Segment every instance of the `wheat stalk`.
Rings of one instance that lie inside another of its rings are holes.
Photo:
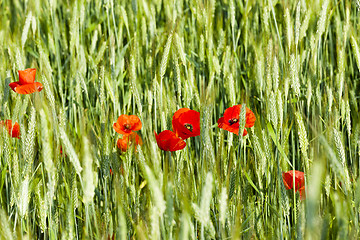
[[[21,39],[21,43],[22,47],[24,47],[26,42],[30,26],[32,19],[32,13],[30,10],[26,18],[22,34]]]

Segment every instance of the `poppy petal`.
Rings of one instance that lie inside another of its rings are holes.
[[[283,172],[282,174],[283,180],[283,182],[285,186],[285,188],[289,190],[290,189],[292,189],[293,183],[293,179],[291,174]]]
[[[229,120],[235,119],[239,120],[239,116],[241,109],[241,105],[234,105],[234,106],[227,108],[224,113],[224,119],[227,124]],[[239,126],[239,123],[237,122],[231,125]]]
[[[20,86],[19,82],[13,82],[9,84],[9,87],[15,92],[17,91],[15,89]]]
[[[178,110],[174,113],[173,118],[174,119],[176,119],[180,117],[180,115],[188,111],[190,111],[190,109],[188,108],[182,108]]]
[[[290,170],[292,171],[284,172],[282,174],[284,184],[287,189],[293,189],[294,177],[295,174],[295,191],[297,191],[305,185],[304,173],[300,171],[296,170]]]
[[[143,142],[140,136],[135,132],[131,133],[130,135],[126,136],[129,140],[131,144],[134,143],[135,143],[135,147],[137,145],[142,145],[143,143]]]
[[[245,126],[246,128],[250,128],[254,126],[256,119],[255,114],[248,108],[246,108],[246,121]]]
[[[180,127],[181,129],[181,125],[179,121],[179,117],[184,113],[190,110],[189,108],[182,108],[178,110],[174,113],[172,121],[173,132],[174,131],[176,135],[178,135],[179,129]]]
[[[121,131],[121,129],[118,123],[116,121],[113,125],[113,129],[118,133],[123,134],[119,131]]]
[[[115,131],[119,133],[124,135],[128,135],[132,133],[133,131],[137,131],[141,129],[142,125],[142,124],[139,118],[135,115],[127,115],[123,114],[118,117],[117,122],[113,124],[113,127]]]
[[[170,146],[170,149],[168,150],[172,151],[176,151],[184,149],[186,146],[186,142],[179,138],[177,139],[172,139]]]
[[[29,69],[22,70],[18,70],[19,76],[19,84],[21,85],[30,84],[35,82],[36,69],[34,68],[27,68]]]
[[[223,129],[234,133],[238,135],[239,133],[239,115],[241,111],[242,105],[234,105],[234,106],[227,108],[224,113],[224,116],[218,120],[218,127]],[[256,118],[254,114],[250,109],[246,107],[246,112],[245,127],[248,128],[253,127],[255,122]],[[246,136],[248,132],[246,131],[248,130],[244,129],[243,134],[243,136]]]
[[[132,131],[137,131],[141,129],[142,128],[142,124],[141,121],[138,116],[134,115],[130,115],[129,117],[130,123],[132,127],[131,126]]]
[[[130,117],[127,115],[125,114],[123,114],[119,116],[117,120],[118,123],[130,123]]]
[[[237,127],[237,128],[232,125],[227,124],[225,121],[224,117],[222,117],[218,119],[218,127],[233,133],[237,135],[239,134],[239,127]]]
[[[20,126],[16,121],[13,126],[12,121],[13,120],[6,120],[4,124],[4,121],[0,121],[0,126],[5,126],[8,132],[11,137],[20,139]]]
[[[124,138],[119,138],[117,142],[117,146],[122,152],[126,152],[128,148],[128,140],[127,136],[122,137]]]
[[[299,191],[300,196],[300,200],[305,200],[306,199],[306,195],[305,186],[304,186],[300,188]]]
[[[128,124],[130,125],[128,126],[132,126],[130,124],[130,120],[128,115],[123,114],[118,117],[117,122],[116,121],[113,125],[114,130],[120,134],[127,135],[129,135],[132,131],[131,132],[131,127],[127,128],[123,127]]]
[[[142,139],[137,133],[135,139],[136,145],[140,145],[140,147],[143,143]]]
[[[176,151],[185,148],[186,144],[186,142],[181,139],[182,138],[177,137],[175,133],[169,130],[165,130],[158,134],[155,131],[155,137],[158,145],[161,150],[168,151]]]
[[[243,134],[243,136],[246,136],[248,133],[246,129],[244,129]]]
[[[187,108],[182,108],[175,112],[173,116],[172,125],[173,125],[173,129],[176,135],[183,139],[188,139],[186,138],[198,136],[200,135],[200,113],[194,110],[191,110]]]
[[[12,133],[11,135],[12,137],[20,139],[20,126],[16,121],[12,128]]]
[[[38,82],[30,83],[31,84],[26,84],[22,85],[18,83],[20,82],[14,82],[9,84],[10,88],[15,92],[21,94],[30,94],[36,92],[40,92],[43,88],[42,84]]]
[[[179,121],[182,125],[183,126],[187,123],[193,124],[192,125],[193,129],[192,130],[192,136],[196,136],[200,135],[200,113],[194,110],[190,110],[185,113],[181,114],[179,118]],[[189,130],[187,127],[186,130]]]
[[[224,123],[224,117],[222,117],[218,119],[217,124],[218,122],[218,127],[221,128],[223,127]]]
[[[135,150],[137,145],[142,145],[143,143],[141,138],[137,133],[133,132],[132,134],[128,135],[124,135],[123,138],[118,139],[117,143],[117,147],[123,152],[126,152],[129,147],[134,144],[135,144]]]

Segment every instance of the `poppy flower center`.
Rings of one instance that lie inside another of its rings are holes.
[[[187,123],[188,124],[184,124],[184,125],[191,133],[193,130],[193,126],[192,125]]]
[[[232,119],[231,119],[227,122],[231,123],[229,124],[232,125],[238,122],[240,120],[235,118],[234,118]]]
[[[127,131],[128,130],[131,128],[131,125],[129,124],[125,124],[124,127]]]

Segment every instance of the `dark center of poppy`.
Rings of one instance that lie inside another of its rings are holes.
[[[240,120],[235,118],[234,118],[232,119],[231,119],[227,122],[231,123],[229,124],[232,125],[238,122]]]
[[[128,130],[131,128],[131,125],[129,124],[125,124],[124,127],[127,131]]]
[[[191,133],[193,130],[193,126],[192,125],[187,123],[188,124],[184,124],[184,125]]]

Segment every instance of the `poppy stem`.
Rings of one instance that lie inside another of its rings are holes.
[[[237,155],[237,160],[238,160],[240,165],[239,167],[240,169],[241,163],[241,151],[243,147],[243,137],[241,133],[240,132],[239,130],[239,141]]]
[[[276,148],[275,153],[275,157],[277,165],[277,169],[278,179],[282,179],[282,174],[280,168],[280,163],[278,151]],[[277,184],[278,194],[277,192],[278,196],[279,201],[280,200],[279,204],[281,204],[281,202],[283,199],[283,195],[281,191],[281,185],[279,184]],[[282,228],[283,220],[284,219],[280,218],[280,228],[281,236],[283,236],[283,230]]]
[[[171,156],[169,151],[168,153],[164,153],[163,156],[162,163],[163,161],[163,173],[164,173],[163,177],[164,189],[166,189],[166,183],[167,183],[169,179],[168,180],[169,167]],[[167,158],[166,156],[167,154]]]
[[[163,153],[163,150],[160,155],[161,155],[161,161],[163,176],[163,183],[166,178],[166,172],[165,167],[166,169],[165,164],[166,166],[165,162],[165,159],[164,154],[166,153]]]
[[[168,167],[167,172],[170,173],[168,172],[172,171],[173,167],[172,158],[172,152],[170,151],[168,151]],[[170,174],[170,179],[166,179],[169,181],[169,180],[171,181],[173,177],[173,174]]]
[[[294,154],[292,159],[293,171],[293,177],[292,182],[293,180],[292,189],[293,194],[294,208],[294,219],[295,225],[297,222],[297,213],[296,208],[297,210],[296,197],[296,192],[295,183],[296,185],[295,178],[295,154]],[[292,131],[291,135],[292,139],[292,142],[294,142],[294,135]],[[295,151],[295,144],[292,144],[292,149],[294,153]]]
[[[29,96],[30,102],[32,107],[33,106],[34,106],[35,99],[32,98],[35,98],[35,94],[31,94],[31,96]]]
[[[170,151],[168,151],[168,157],[169,165],[169,169],[172,169],[172,155]]]
[[[237,160],[239,165],[238,167],[234,166],[235,168],[235,173],[236,171],[236,167],[238,170],[238,176],[237,174],[239,183],[240,185],[242,181],[241,177],[242,179],[242,169],[241,165],[242,167],[241,158],[241,150],[243,146],[243,138],[242,134],[239,134],[239,141],[237,154],[237,158],[235,162],[235,164]],[[240,196],[241,198],[241,191],[239,191]]]

